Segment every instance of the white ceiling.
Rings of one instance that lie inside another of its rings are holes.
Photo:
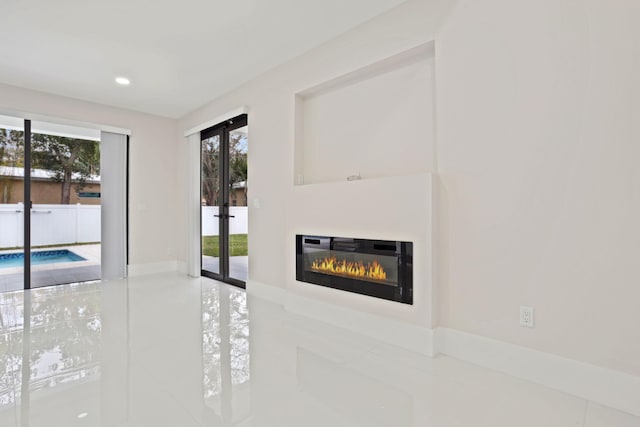
[[[2,10],[0,14],[0,82],[22,87],[169,117],[179,117],[248,80],[401,3],[406,0],[94,0],[2,0]],[[132,83],[130,87],[119,87],[113,81],[118,74],[130,78]]]
[[[31,129],[33,133],[38,133],[50,135],[96,141],[100,141],[101,135],[100,130],[81,127],[65,124],[45,122],[37,120],[33,120],[31,124]],[[0,128],[5,129],[13,129],[23,131],[24,129],[24,119],[16,117],[0,115]]]

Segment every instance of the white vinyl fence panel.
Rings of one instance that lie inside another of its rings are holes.
[[[100,230],[101,207],[94,205],[53,205],[35,204],[31,212],[31,245],[36,246],[96,242],[101,241]],[[0,204],[0,248],[17,247],[23,246],[23,216],[24,206],[20,204]]]
[[[23,221],[22,206],[11,204],[0,204],[0,248],[17,247],[22,246],[23,236]]]
[[[202,206],[202,236],[215,236],[219,235],[219,218],[214,215],[218,215],[219,209],[217,206]],[[248,207],[243,206],[241,207],[230,207],[229,212],[232,217],[229,222],[230,228],[230,234],[248,234]]]
[[[82,206],[82,208],[78,210],[77,225],[77,242],[97,242],[101,241],[101,206],[91,205],[93,206]]]
[[[97,242],[101,240],[100,232],[101,226],[101,207],[96,205],[51,205],[35,204],[32,210],[32,246]],[[0,248],[23,247],[23,212],[24,206],[20,204],[0,204]],[[230,207],[230,234],[248,234],[248,207]],[[219,219],[213,215],[218,215],[218,207],[210,206],[202,206],[202,234],[206,236],[214,236],[219,235]]]

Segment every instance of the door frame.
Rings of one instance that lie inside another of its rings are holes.
[[[23,290],[31,289],[31,234],[31,210],[32,206],[31,195],[31,171],[32,167],[31,154],[31,120],[25,118],[23,130],[24,136],[24,165],[23,169],[24,173],[23,184],[24,188],[23,197],[23,203],[24,207],[23,212],[23,257],[24,261],[23,280]]]
[[[244,289],[246,288],[246,282],[230,276],[229,265],[229,233],[230,229],[229,225],[230,213],[229,199],[230,193],[230,176],[229,135],[231,131],[248,125],[248,118],[247,114],[242,114],[217,124],[200,132],[200,199],[202,196],[202,141],[212,137],[218,135],[220,139],[219,152],[220,163],[219,168],[219,181],[221,189],[221,196],[218,215],[219,245],[219,273],[204,270],[202,263],[203,256],[202,251],[202,213],[200,216],[200,267],[201,275],[216,280]],[[202,212],[201,206],[199,211]]]

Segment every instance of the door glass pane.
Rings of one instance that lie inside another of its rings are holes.
[[[201,141],[201,197],[202,269],[215,274],[220,274],[220,202],[222,196],[220,182],[220,169],[221,165],[220,146],[221,141],[219,135],[215,135],[211,137]]]
[[[247,201],[248,181],[247,161],[248,151],[248,126],[230,131],[229,136],[229,240],[229,277],[246,282],[248,277],[248,205]]]
[[[100,280],[101,224],[100,142],[97,132],[78,128],[63,127],[41,122],[32,122],[31,155],[31,198],[32,202],[31,217],[31,287],[37,287]]]
[[[24,272],[23,234],[24,218],[24,205],[23,201],[24,189],[24,120],[15,118],[0,116],[0,292],[22,290],[24,286],[23,276]]]

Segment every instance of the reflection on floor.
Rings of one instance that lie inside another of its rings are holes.
[[[326,324],[289,313],[279,305],[249,296],[244,291],[206,279],[193,279],[167,274],[100,283],[69,285],[0,294],[0,425],[4,427],[25,426],[115,426],[119,427],[168,426],[310,427],[321,426],[403,427],[550,426],[625,427],[640,426],[640,419],[569,395],[445,357],[429,359]]]

